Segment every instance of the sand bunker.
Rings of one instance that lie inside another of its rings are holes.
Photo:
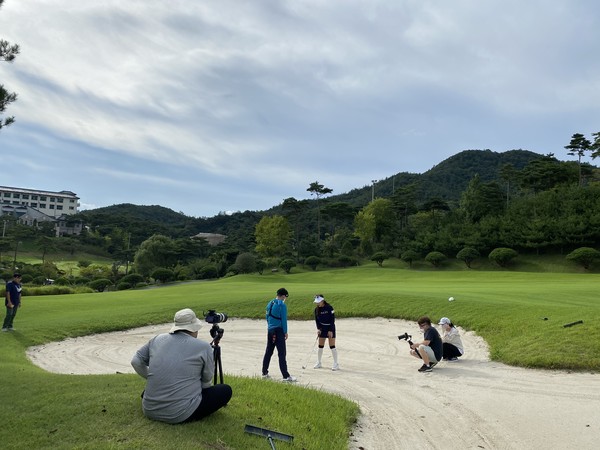
[[[350,440],[350,449],[538,449],[597,448],[600,437],[600,375],[594,374],[557,372],[520,369],[489,361],[487,346],[481,338],[470,332],[461,332],[467,353],[458,363],[442,362],[430,373],[417,373],[420,363],[408,354],[408,344],[397,339],[397,335],[407,332],[419,340],[421,336],[414,322],[378,318],[374,319],[337,319],[337,345],[341,370],[336,372],[329,370],[332,364],[331,352],[325,347],[322,369],[314,370],[315,353],[311,354],[316,334],[314,322],[289,322],[288,361],[290,373],[298,378],[297,384],[340,394],[360,404],[362,414]],[[89,336],[30,348],[27,354],[33,363],[51,372],[69,374],[135,373],[129,363],[134,352],[156,334],[168,331],[170,324]],[[221,343],[224,375],[259,376],[266,336],[265,321],[230,318],[223,326],[225,333]],[[269,370],[273,376],[280,377],[275,354]],[[200,338],[210,340],[208,325],[200,331]]]

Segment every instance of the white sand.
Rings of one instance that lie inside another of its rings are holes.
[[[442,362],[430,373],[417,373],[420,362],[408,354],[408,344],[396,336],[408,331],[417,342],[422,336],[413,322],[379,319],[337,319],[337,344],[341,371],[331,372],[332,358],[327,345],[324,351],[324,368],[315,370],[316,351],[311,354],[316,334],[314,322],[289,322],[288,369],[298,380],[299,385],[338,393],[359,403],[362,414],[350,440],[350,449],[591,449],[600,447],[600,375],[594,374],[525,370],[490,361],[486,343],[472,332],[461,332],[467,353],[458,363]],[[154,335],[168,331],[170,324],[72,339],[32,348],[27,353],[32,362],[50,372],[69,374],[89,374],[134,373],[129,362],[135,351]],[[224,375],[259,376],[266,337],[265,321],[230,319],[222,325],[225,331],[221,344]],[[275,351],[269,372],[276,378],[280,377]],[[200,338],[210,340],[208,325],[200,331]]]

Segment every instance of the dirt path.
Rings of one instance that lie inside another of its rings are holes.
[[[397,335],[407,332],[420,339],[416,323],[378,318],[374,319],[338,319],[337,326],[340,371],[331,372],[331,352],[325,347],[322,369],[312,369],[316,355],[311,353],[315,337],[314,322],[289,322],[288,366],[300,385],[339,393],[359,403],[362,414],[351,438],[350,449],[549,449],[596,449],[600,439],[600,376],[593,374],[574,374],[520,369],[489,361],[487,347],[484,341],[473,333],[462,333],[467,353],[459,363],[442,362],[430,373],[418,373],[419,362],[408,354],[408,343],[396,339]],[[129,363],[134,352],[151,337],[169,329],[169,324],[73,339],[28,349],[28,356],[35,364],[51,372],[77,374],[134,373]],[[265,340],[265,321],[230,319],[221,327],[226,330],[221,343],[223,367],[226,375],[259,376]],[[279,376],[275,354],[271,364],[271,374]],[[208,325],[199,332],[209,341]]]

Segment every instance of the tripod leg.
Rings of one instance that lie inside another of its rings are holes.
[[[220,384],[224,384],[221,356],[221,350],[217,343],[215,344],[213,353],[214,355],[214,378],[213,385],[217,385],[218,374],[220,380]]]
[[[221,352],[219,351],[218,365],[219,371],[220,380],[220,384],[224,384],[223,376],[222,363],[221,356]],[[220,351],[220,348],[219,349]]]

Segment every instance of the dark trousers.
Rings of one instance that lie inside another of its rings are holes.
[[[263,359],[262,372],[263,375],[267,375],[271,359],[275,348],[277,348],[280,370],[282,374],[283,378],[288,378],[290,375],[287,368],[286,355],[286,348],[285,335],[282,328],[277,328],[268,330],[267,337],[267,342],[265,354]]]
[[[198,407],[190,417],[184,421],[184,423],[199,420],[215,412],[222,407],[224,407],[228,403],[232,396],[232,388],[226,384],[219,384],[202,389],[202,399],[200,404]]]
[[[18,307],[16,306],[12,307],[14,308],[9,308],[7,305],[6,310],[6,316],[4,320],[2,328],[12,329],[13,327],[13,320],[17,313]]]
[[[443,358],[447,359],[455,357],[458,357],[462,356],[460,352],[457,347],[449,343],[443,343]]]

